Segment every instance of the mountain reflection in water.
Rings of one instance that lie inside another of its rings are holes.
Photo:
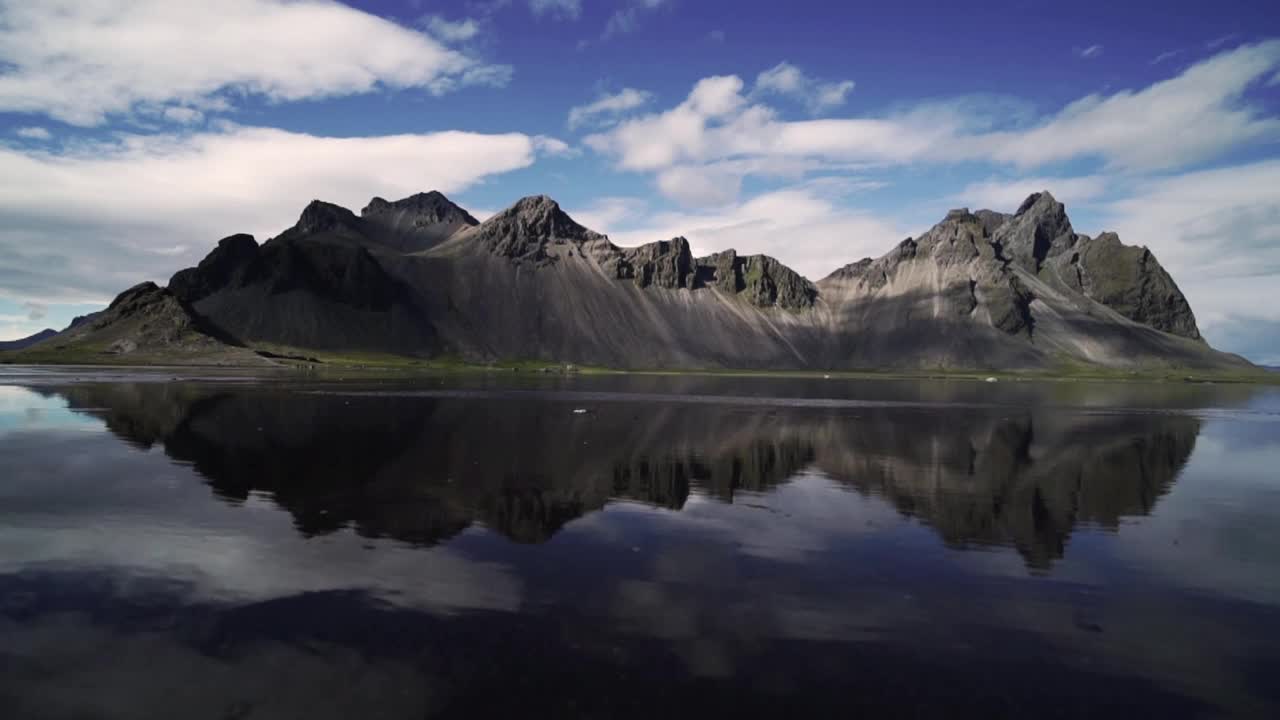
[[[52,371],[8,386],[0,369],[0,707],[5,717],[114,718],[732,717],[1274,717],[1279,706],[1280,494],[1272,469],[1280,464],[1280,393],[1256,388],[1183,384],[877,381],[664,377],[501,378],[482,373],[408,383],[231,380],[63,382]]]
[[[1032,568],[1046,569],[1063,554],[1072,531],[1081,522],[1114,529],[1123,517],[1146,514],[1175,480],[1194,447],[1201,420],[1188,414],[1156,413],[1136,423],[1130,415],[1021,407],[973,408],[890,404],[831,408],[722,406],[705,402],[628,402],[620,395],[593,402],[588,413],[572,413],[574,397],[548,398],[517,393],[481,393],[471,397],[313,392],[221,391],[139,384],[72,387],[62,391],[72,406],[102,416],[111,432],[140,448],[160,444],[171,458],[191,464],[221,498],[235,503],[262,492],[292,514],[299,532],[316,536],[350,526],[363,535],[434,546],[478,522],[520,543],[543,543],[569,522],[621,498],[679,510],[693,491],[730,503],[744,492],[763,493],[805,470],[815,470],[850,489],[889,500],[901,513],[925,521],[951,546],[1012,545]]]

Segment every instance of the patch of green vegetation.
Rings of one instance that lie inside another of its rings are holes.
[[[349,351],[313,351],[273,345],[259,345],[251,349],[279,356],[269,361],[276,366],[326,377],[339,373],[339,377],[387,377],[450,373],[535,373],[544,374],[757,377],[828,379],[919,379],[1025,381],[1085,381],[1199,383],[1236,383],[1280,385],[1280,373],[1263,370],[1199,370],[1173,366],[1151,366],[1139,369],[1112,369],[1067,362],[1045,370],[1001,370],[952,368],[912,369],[874,368],[826,371],[707,368],[675,369],[671,368],[625,369],[515,358],[482,363],[456,356],[415,357],[384,353]],[[207,358],[207,363],[195,358],[135,353],[126,355],[113,354],[85,344],[54,349],[42,348],[0,352],[0,363],[23,364],[135,366],[184,364],[216,366],[247,365],[233,362],[240,357],[260,357],[248,355]]]
[[[259,344],[252,350],[277,356],[271,359],[278,364],[323,375],[339,371],[345,375],[358,374],[422,374],[494,372],[556,373],[565,374],[601,374],[626,372],[603,367],[524,359],[508,359],[489,362],[478,362],[453,355],[422,357],[363,351],[314,351],[276,345]]]

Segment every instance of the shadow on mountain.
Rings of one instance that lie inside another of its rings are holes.
[[[674,400],[596,402],[583,414],[569,396],[494,393],[467,397],[218,389],[180,384],[77,385],[57,391],[75,408],[99,416],[120,439],[144,449],[160,443],[170,458],[193,467],[221,499],[238,504],[253,495],[265,496],[290,513],[299,532],[313,536],[349,527],[362,535],[432,546],[479,522],[517,542],[546,542],[564,525],[619,499],[678,511],[693,490],[732,504],[741,493],[764,493],[807,470],[818,471],[929,525],[952,547],[1012,546],[1032,569],[1046,570],[1065,553],[1071,533],[1080,525],[1115,529],[1124,517],[1147,515],[1175,481],[1194,448],[1201,420],[1183,413],[1125,413],[1056,408],[878,405],[850,408],[734,405]]]

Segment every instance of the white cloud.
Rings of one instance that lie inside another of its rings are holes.
[[[855,85],[854,81],[828,82],[819,82],[807,76],[797,67],[784,61],[774,67],[759,74],[755,83],[755,93],[760,94],[775,94],[793,97],[804,103],[812,114],[820,114],[844,104]]]
[[[1175,50],[1162,52],[1157,55],[1151,60],[1150,64],[1155,65],[1171,59],[1181,54],[1183,50]]]
[[[667,197],[689,206],[714,206],[729,203],[738,197],[743,179],[742,174],[734,172],[721,166],[711,165],[709,166],[678,166],[662,171],[657,178],[657,185],[660,192]]]
[[[816,92],[811,99],[812,106],[821,111],[844,104],[848,95],[855,86],[855,82],[846,80],[839,82],[818,84]]]
[[[659,173],[677,166],[705,164],[731,159],[781,160],[891,165],[985,161],[1025,169],[1081,158],[1100,158],[1108,168],[1129,172],[1170,169],[1214,158],[1245,144],[1280,137],[1280,119],[1266,115],[1263,107],[1247,103],[1245,92],[1280,67],[1280,40],[1228,51],[1191,67],[1177,76],[1138,91],[1124,90],[1108,96],[1092,95],[1073,102],[1060,111],[1031,122],[1019,122],[1017,129],[994,129],[1007,102],[983,103],[963,99],[919,104],[884,116],[787,121],[774,109],[743,94],[743,82],[738,76],[715,76],[699,81],[685,101],[670,110],[627,119],[610,130],[584,138],[590,148],[614,158],[620,169]],[[762,76],[764,88],[787,92],[804,85],[803,76],[785,63]]]
[[[607,21],[601,39],[608,39],[616,35],[632,33],[639,28],[642,16],[646,13],[657,9],[667,4],[668,0],[628,0],[626,6],[614,12]]]
[[[480,31],[480,25],[476,20],[469,18],[456,21],[451,21],[439,15],[429,15],[424,18],[423,22],[430,34],[442,41],[448,43],[458,43],[470,40],[477,36]]]
[[[612,196],[597,199],[584,209],[571,211],[575,220],[587,227],[605,233],[607,228],[627,227],[639,220],[648,208],[648,203],[643,198]]]
[[[604,94],[589,104],[572,107],[568,116],[568,126],[572,129],[589,122],[604,124],[614,121],[620,116],[649,102],[652,95],[646,91],[630,88],[625,88],[614,94]]]
[[[1086,47],[1074,49],[1075,54],[1082,59],[1092,59],[1101,56],[1104,49],[1102,45],[1094,44]]]
[[[1114,167],[1133,170],[1167,169],[1205,160],[1246,142],[1280,136],[1280,119],[1262,116],[1263,111],[1244,102],[1244,93],[1257,81],[1280,66],[1280,41],[1271,41],[1226,52],[1192,66],[1178,76],[1137,91],[1121,91],[1109,96],[1091,95],[1074,102],[1038,126],[1028,130],[991,134],[981,139],[983,148],[999,159],[1025,168],[1085,156],[1098,156]]]
[[[217,3],[176,3],[165,0],[52,0],[34,3],[23,0],[0,0],[0,93],[0,110],[46,114],[75,125],[100,125],[109,114],[128,113],[139,105],[176,103],[207,110],[246,94],[278,102],[369,92],[381,88],[420,88],[435,94],[466,84],[497,84],[509,77],[510,69],[496,69],[393,22],[328,0],[227,0]]]
[[[812,280],[821,279],[839,267],[864,257],[882,255],[909,233],[895,221],[850,207],[839,201],[848,189],[842,182],[813,181],[785,189],[764,193],[744,202],[705,212],[663,212],[641,215],[642,206],[615,198],[603,213],[599,207],[591,207],[584,213],[570,213],[602,223],[592,228],[608,234],[616,244],[631,246],[680,236],[687,237],[698,255],[732,248],[743,254],[764,253],[775,257]]]
[[[709,154],[709,123],[734,113],[746,103],[741,94],[743,86],[741,79],[735,76],[718,76],[701,79],[694,87],[687,99],[672,110],[627,121],[608,133],[589,136],[585,141],[596,150],[617,155],[621,168],[635,170],[653,170],[672,165],[684,160],[698,160]]]
[[[1224,45],[1239,37],[1239,33],[1232,33],[1217,37],[1206,42],[1206,48],[1212,50]]]
[[[52,135],[46,128],[37,126],[32,126],[28,127],[19,127],[13,131],[18,136],[25,139],[40,140],[48,140],[52,138]]]
[[[290,225],[307,202],[317,197],[358,210],[371,196],[400,197],[428,189],[456,193],[489,176],[531,165],[539,151],[558,152],[557,140],[514,134],[489,135],[463,132],[348,138],[321,137],[266,128],[230,127],[224,130],[178,135],[124,136],[115,142],[80,145],[58,154],[0,147],[0,215],[7,219],[0,231],[0,293],[15,300],[33,302],[103,302],[122,289],[145,279],[165,280],[174,270],[197,262],[220,237],[237,232],[251,232],[263,240]]]
[[[587,136],[583,141],[594,150],[614,157],[621,169],[668,173],[674,168],[721,163],[732,160],[743,174],[789,174],[792,168],[803,166],[811,170],[871,163],[896,163],[910,161],[956,137],[972,119],[964,118],[950,105],[921,106],[912,112],[888,119],[815,120],[795,122],[782,121],[771,107],[750,101],[742,94],[743,82],[736,75],[701,79],[685,101],[670,110],[626,120],[610,131]],[[687,186],[693,179],[686,168],[674,174]],[[660,186],[674,187],[670,178]],[[723,167],[707,167],[708,171],[718,172]]]
[[[807,80],[800,69],[784,61],[776,66],[759,74],[756,80],[756,88],[761,91],[788,94],[799,92]]]
[[[1102,197],[1108,188],[1107,178],[1097,175],[1080,177],[1027,177],[1012,179],[990,179],[969,184],[951,198],[953,202],[975,209],[991,209],[1003,212],[1012,212],[1031,194],[1048,189],[1058,201],[1068,205],[1090,201]]]
[[[193,108],[180,106],[169,106],[163,112],[163,116],[168,120],[182,124],[192,124],[197,123],[203,120],[204,114],[200,111]]]
[[[532,137],[534,147],[538,154],[553,157],[573,157],[578,155],[579,151],[558,138],[542,135]]]
[[[575,20],[581,16],[581,0],[529,0],[529,6],[532,12],[538,16],[548,15],[554,17]]]
[[[1102,206],[1106,227],[1118,231],[1123,242],[1150,247],[1187,296],[1208,338],[1214,340],[1214,328],[1236,317],[1260,317],[1274,322],[1280,319],[1280,305],[1259,301],[1273,296],[1280,283],[1280,160],[1269,160],[1251,164],[1201,171],[1142,183],[1129,197]],[[1274,338],[1273,346],[1280,352],[1280,338]]]

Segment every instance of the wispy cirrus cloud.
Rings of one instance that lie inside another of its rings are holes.
[[[431,35],[446,43],[460,43],[474,39],[480,32],[480,22],[472,18],[466,18],[459,20],[450,20],[440,15],[429,15],[422,18],[422,23]]]
[[[1239,33],[1232,33],[1216,37],[1206,42],[1205,45],[1206,49],[1214,50],[1233,41],[1239,37]]]
[[[164,0],[55,0],[33,3],[22,0],[0,0],[0,107],[0,111],[44,114],[74,125],[99,126],[111,115],[127,114],[142,106],[190,106],[199,110],[224,109],[245,95],[287,101],[366,93],[383,88],[418,89],[437,95],[465,85],[503,85],[510,76],[510,67],[489,65],[426,34],[341,4],[319,0],[228,0],[214,4],[171,3]],[[248,51],[252,48],[270,48],[270,52]]]
[[[529,6],[534,15],[575,20],[581,16],[582,9],[581,0],[529,0]]]
[[[20,127],[14,130],[14,134],[22,138],[32,140],[49,140],[53,137],[48,129],[40,126],[29,126],[25,127]]]
[[[615,121],[623,114],[647,104],[653,98],[651,93],[633,88],[625,88],[616,93],[600,95],[597,99],[587,104],[573,107],[568,114],[568,124],[571,129],[590,123],[607,123]]]
[[[602,35],[602,39],[606,40],[614,36],[633,32],[639,28],[645,15],[662,7],[669,4],[669,0],[625,0],[624,7],[617,10],[607,19]]]

